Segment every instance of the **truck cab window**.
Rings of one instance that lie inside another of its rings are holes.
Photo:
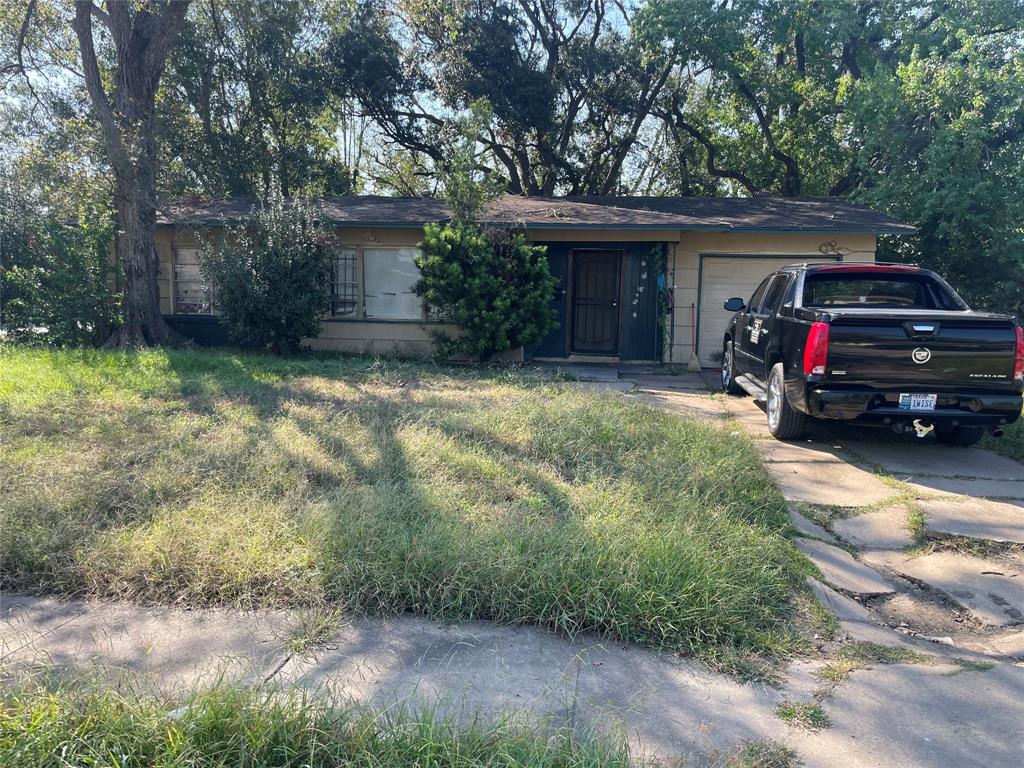
[[[764,315],[771,314],[777,311],[781,304],[789,283],[789,277],[783,273],[774,277],[770,285],[764,294],[758,313]]]
[[[747,304],[747,311],[755,313],[759,310],[761,300],[772,277],[770,276],[764,279],[754,292]]]

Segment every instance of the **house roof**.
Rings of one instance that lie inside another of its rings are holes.
[[[547,198],[504,195],[488,205],[482,218],[487,223],[542,229],[646,229],[701,231],[792,232],[852,232],[882,234],[909,234],[915,228],[889,216],[841,198],[781,197],[730,198],[726,197],[567,197]],[[451,212],[441,199],[375,196],[344,196],[319,199],[327,219],[339,225],[386,227],[419,227],[428,222],[446,220]],[[258,202],[253,198],[233,198],[198,202],[184,199],[164,206],[159,212],[158,224],[201,227],[246,220]]]

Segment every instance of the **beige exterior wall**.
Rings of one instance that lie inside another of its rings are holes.
[[[693,350],[694,327],[692,321],[691,305],[696,308],[699,302],[698,291],[701,254],[786,256],[805,257],[809,261],[822,260],[822,244],[828,250],[836,249],[848,261],[875,261],[876,238],[873,234],[681,232],[675,248],[674,259],[670,249],[668,264],[675,272],[667,277],[674,290],[674,315],[663,361],[686,365]]]
[[[304,342],[314,349],[362,354],[413,357],[424,357],[430,354],[432,347],[431,331],[443,328],[440,324],[412,321],[380,321],[325,318],[320,336]],[[173,314],[173,261],[175,248],[192,248],[200,246],[201,237],[217,237],[217,230],[204,230],[197,234],[196,230],[164,226],[159,228],[156,234],[156,247],[160,262],[159,281],[162,313]],[[389,247],[403,247],[416,246],[423,239],[423,230],[418,228],[338,228],[339,243],[346,246]]]
[[[683,232],[658,230],[578,230],[537,229],[529,233],[535,241],[623,242],[628,241],[668,242],[668,284],[674,288],[674,310],[665,344],[664,361],[685,364],[692,351],[691,305],[698,302],[699,267],[701,254],[762,254],[766,256],[791,255],[816,260],[822,257],[821,245],[838,249],[846,260],[875,260],[875,236],[868,234]],[[349,320],[327,319],[320,337],[307,341],[315,349],[367,354],[425,356],[431,351],[430,331],[439,327],[426,322]],[[197,247],[199,242],[194,231],[171,227],[159,227],[155,237],[160,262],[159,280],[162,312],[172,314],[173,251],[177,247]],[[382,247],[416,246],[423,238],[422,230],[417,228],[341,228],[338,234],[343,245]]]

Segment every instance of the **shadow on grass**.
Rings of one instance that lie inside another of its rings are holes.
[[[585,631],[694,653],[723,645],[758,648],[778,641],[796,579],[777,536],[728,505],[775,503],[775,496],[756,499],[743,494],[751,479],[716,490],[698,461],[738,462],[733,453],[718,457],[705,428],[663,424],[656,416],[586,394],[554,390],[524,394],[521,405],[508,402],[522,391],[444,380],[451,387],[435,395],[406,375],[364,366],[356,376],[287,373],[224,354],[205,367],[188,356],[168,355],[163,379],[138,392],[96,401],[83,395],[74,427],[66,436],[86,468],[67,483],[55,474],[59,497],[48,497],[12,475],[4,481],[17,497],[8,519],[31,526],[33,514],[42,512],[46,522],[10,545],[3,570],[7,585],[191,604],[294,605],[331,601],[364,613],[417,613],[445,620],[488,619],[515,624],[537,624],[572,635]],[[502,432],[502,407],[515,428],[535,429],[520,440]],[[692,438],[696,446],[668,456]],[[89,474],[89,452],[99,471]]]

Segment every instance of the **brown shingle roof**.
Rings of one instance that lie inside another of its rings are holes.
[[[504,195],[489,205],[483,217],[488,223],[522,226],[533,229],[555,228],[576,229],[666,229],[671,230],[855,232],[907,234],[915,228],[887,215],[840,198],[791,198],[769,197],[739,198],[680,197],[580,197],[538,198]],[[337,225],[374,226],[418,227],[427,222],[445,220],[451,212],[441,199],[374,196],[346,196],[320,199],[326,216]],[[185,226],[206,226],[247,219],[257,202],[252,198],[236,198],[203,202],[179,201],[161,208],[158,223]]]

